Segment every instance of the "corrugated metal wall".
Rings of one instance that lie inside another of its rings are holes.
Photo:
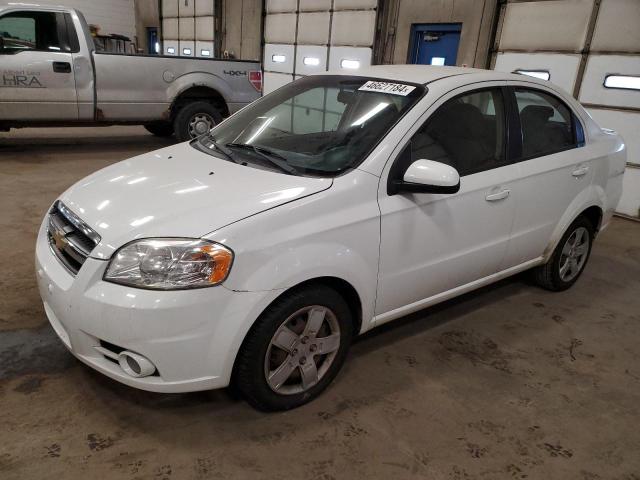
[[[539,1],[511,0],[502,5],[495,47],[496,53],[494,60],[495,69],[505,71],[525,70],[547,72],[550,80],[576,96],[602,127],[614,129],[624,136],[628,150],[628,166],[625,176],[625,191],[617,211],[630,216],[640,217],[640,89],[608,88],[605,84],[606,76],[615,74],[632,77],[640,77],[640,0],[545,0]]]
[[[264,28],[264,92],[267,93],[302,76],[330,69],[349,71],[371,63],[377,11],[377,0],[267,0]]]

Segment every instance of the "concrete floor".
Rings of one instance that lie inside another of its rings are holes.
[[[70,356],[47,324],[34,281],[33,251],[36,229],[47,207],[63,189],[87,174],[114,162],[167,144],[136,127],[104,129],[30,130],[0,134],[0,229],[3,246],[0,253],[0,476],[3,480],[36,478],[99,479],[284,478],[296,479],[415,478],[440,479],[640,479],[640,224],[617,218],[597,242],[585,274],[571,291],[552,294],[529,285],[523,277],[516,277],[389,325],[358,340],[339,378],[320,399],[295,411],[275,414],[258,413],[226,391],[176,395],[151,394],[124,387],[88,369]]]

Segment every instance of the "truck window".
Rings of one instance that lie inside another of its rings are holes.
[[[0,35],[3,40],[1,53],[8,54],[17,53],[21,51],[33,51],[64,52],[68,51],[68,47],[61,37],[65,35],[66,29],[63,16],[54,12],[35,12],[25,11],[23,12],[12,12],[0,18]]]

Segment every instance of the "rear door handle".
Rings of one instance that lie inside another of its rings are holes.
[[[496,193],[487,195],[485,198],[488,201],[498,201],[506,198],[510,195],[510,191],[509,189],[505,189]]]
[[[71,73],[71,64],[68,62],[53,62],[53,71],[56,73]]]
[[[576,169],[572,172],[572,175],[575,177],[579,177],[583,176],[587,174],[589,170],[589,167],[587,166],[583,166]]]

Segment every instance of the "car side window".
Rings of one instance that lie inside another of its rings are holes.
[[[64,17],[54,12],[26,12],[12,12],[0,18],[0,36],[2,40],[0,53],[17,53],[21,51],[44,51],[59,52],[68,50],[61,38],[61,21],[64,26]]]
[[[520,119],[522,134],[522,158],[528,158],[546,155],[566,150],[577,146],[575,131],[575,122],[571,110],[559,99],[554,96],[541,91],[523,88],[515,88],[515,96]]]
[[[423,126],[411,139],[411,162],[421,159],[433,160],[447,164],[456,168],[461,176],[472,174],[505,165],[505,112],[502,91],[498,88],[480,90],[460,95],[446,102],[427,120]]]

